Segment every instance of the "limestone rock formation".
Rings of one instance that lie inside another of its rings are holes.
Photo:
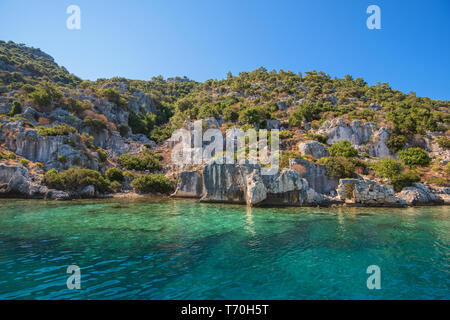
[[[338,188],[337,189],[338,199],[342,201],[347,201],[362,205],[381,206],[403,206],[407,203],[395,195],[393,186],[387,185],[380,185],[374,181],[370,180],[354,179],[340,179]]]
[[[404,200],[408,205],[427,205],[440,204],[444,204],[444,200],[440,197],[432,192],[428,187],[422,184],[418,183],[414,183],[413,186],[404,188],[401,192],[397,194],[397,197]]]
[[[328,143],[331,144],[338,141],[346,140],[350,141],[354,146],[363,145],[369,142],[371,136],[376,128],[376,124],[373,122],[363,122],[359,120],[355,120],[350,124],[346,122],[343,118],[337,118],[325,121],[317,133],[328,136]]]
[[[301,177],[305,179],[308,183],[310,187],[320,194],[327,194],[334,193],[339,183],[338,179],[328,176],[327,173],[326,166],[318,164],[313,163],[303,159],[297,158],[299,159],[291,159],[289,164],[291,169],[295,169],[299,172]]]
[[[203,168],[203,172],[193,171],[186,171],[181,173],[179,177],[177,188],[173,196],[201,198],[202,202],[213,202],[246,203],[250,205],[308,205],[319,204],[325,199],[314,190],[309,187],[308,183],[305,179],[301,178],[298,172],[294,170],[286,169],[273,175],[261,175],[261,166],[253,164],[224,164],[210,163]]]
[[[381,159],[386,158],[391,158],[392,156],[390,151],[386,144],[390,136],[390,134],[387,128],[382,127],[373,134],[371,139],[371,143],[369,147],[369,154],[374,157],[377,157]]]
[[[196,171],[184,171],[179,174],[177,187],[173,195],[178,197],[197,198],[201,198],[204,192],[203,185],[202,172]]]
[[[322,144],[316,141],[309,141],[307,142],[303,142],[298,145],[299,150],[301,154],[306,155],[310,155],[316,158],[328,157],[329,155],[328,148]]]
[[[65,192],[49,189],[36,182],[32,181],[28,169],[22,166],[23,165],[9,166],[4,164],[0,164],[0,195],[4,196],[32,198],[46,198],[64,200],[70,198],[69,194]]]

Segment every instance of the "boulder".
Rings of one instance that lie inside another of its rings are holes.
[[[92,198],[96,196],[95,187],[92,185],[90,185],[85,187],[79,192],[80,197],[85,198]]]
[[[429,205],[444,204],[444,200],[439,196],[435,194],[426,186],[422,184],[418,183],[412,183],[414,184],[410,187],[403,188],[401,192],[397,194],[397,197],[404,200],[408,205]]]
[[[306,155],[310,155],[316,158],[328,157],[329,155],[328,148],[320,143],[316,141],[310,141],[308,142],[303,142],[298,145],[298,148],[301,154]]]

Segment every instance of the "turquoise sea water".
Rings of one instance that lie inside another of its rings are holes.
[[[349,208],[248,208],[244,206],[215,204],[202,204],[192,200],[91,200],[64,202],[49,202],[38,200],[0,200],[0,299],[450,299],[450,207],[439,207],[396,209]],[[69,264],[81,267],[81,290],[69,290],[65,283],[69,275],[66,271]],[[378,265],[381,270],[381,290],[368,290],[366,268],[371,265]]]

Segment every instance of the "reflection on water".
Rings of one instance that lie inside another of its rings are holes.
[[[0,299],[264,299],[448,299],[450,283],[449,271],[450,259],[450,213],[448,207],[410,208],[406,209],[368,208],[252,208],[244,206],[200,203],[190,200],[147,200],[130,201],[122,200],[92,200],[64,202],[25,200],[0,200]],[[78,265],[81,269],[82,290],[68,290],[66,286],[67,275],[66,270],[68,265]],[[368,290],[366,268],[374,264],[380,266],[382,277],[382,290]]]

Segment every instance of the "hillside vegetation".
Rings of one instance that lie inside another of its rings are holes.
[[[312,162],[325,163],[337,175],[363,174],[379,180],[395,184],[397,190],[417,180],[439,186],[449,186],[449,156],[450,102],[415,96],[414,92],[404,93],[392,88],[387,82],[369,86],[363,79],[348,75],[343,78],[335,78],[323,72],[313,71],[301,73],[279,70],[269,71],[262,67],[253,71],[227,75],[225,79],[198,82],[182,77],[164,79],[160,76],[147,80],[134,80],[122,78],[102,79],[95,81],[82,80],[54,62],[53,58],[42,51],[12,42],[0,42],[0,158],[11,165],[22,160],[32,162],[26,165],[40,177],[53,168],[44,180],[53,186],[67,187],[64,181],[79,182],[81,188],[89,185],[89,179],[98,181],[92,184],[103,190],[118,190],[134,187],[140,191],[170,192],[170,183],[159,174],[164,174],[173,180],[176,176],[168,161],[169,146],[166,141],[175,129],[185,126],[187,122],[202,119],[212,121],[223,131],[232,127],[264,129],[276,128],[281,130],[283,157],[302,157]],[[369,123],[372,136],[361,138],[361,141],[340,142],[335,133],[342,128],[364,128]],[[300,152],[297,145],[309,141],[316,141],[330,152],[323,160],[314,155]],[[111,181],[103,174],[112,166],[129,173],[125,179]],[[87,171],[76,173],[75,168],[83,168],[100,172],[99,176]],[[133,185],[132,180],[140,175],[150,175],[137,180]],[[389,158],[391,162],[382,162],[380,158]]]

